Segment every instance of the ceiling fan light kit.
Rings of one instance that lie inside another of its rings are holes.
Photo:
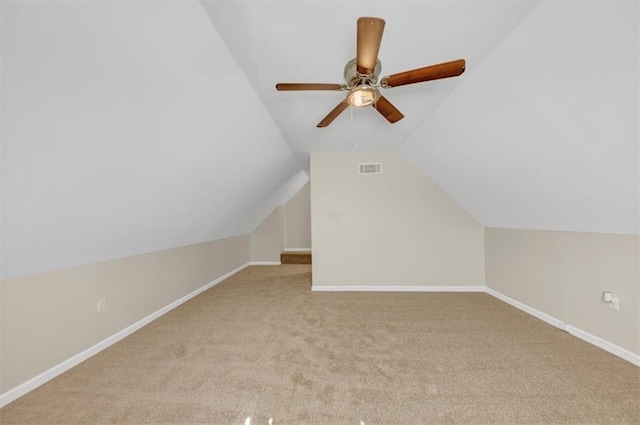
[[[347,96],[347,102],[350,106],[357,107],[364,107],[369,106],[377,102],[380,96],[379,91],[375,87],[368,85],[363,84],[352,88]]]
[[[382,78],[379,85],[377,80],[381,70],[381,64],[378,55],[385,23],[384,19],[372,17],[361,17],[357,21],[356,57],[346,64],[344,71],[345,84],[311,83],[278,83],[275,88],[279,91],[320,90],[348,91],[347,95],[316,127],[327,127],[341,113],[349,106],[356,107],[363,107],[372,106],[392,124],[400,120],[405,116],[379,92],[380,87],[384,89],[410,84],[458,76],[464,72],[466,64],[463,59],[416,69],[386,76]]]

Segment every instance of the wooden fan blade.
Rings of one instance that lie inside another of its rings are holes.
[[[324,118],[318,123],[317,127],[320,128],[326,127],[331,124],[333,120],[347,108],[348,104],[345,98],[341,103],[340,103]]]
[[[357,71],[361,74],[370,74],[374,71],[382,38],[385,22],[383,19],[372,17],[360,17],[357,22]]]
[[[311,90],[338,90],[336,91],[346,90],[346,85],[342,84],[316,83],[279,83],[275,85],[278,91],[288,91]]]
[[[412,70],[387,76],[382,78],[381,83],[382,87],[394,87],[433,80],[459,76],[465,71],[465,60],[463,59],[453,61]]]
[[[376,103],[375,102],[372,106],[378,110],[390,123],[394,123],[404,118],[404,115],[392,104],[383,96],[380,96]]]

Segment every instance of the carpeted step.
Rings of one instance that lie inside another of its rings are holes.
[[[312,256],[310,251],[286,251],[281,253],[281,264],[312,264]]]

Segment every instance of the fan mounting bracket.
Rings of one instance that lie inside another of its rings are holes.
[[[364,84],[374,86],[376,85],[378,76],[379,76],[381,69],[381,64],[380,59],[376,60],[376,66],[371,74],[362,74],[357,71],[357,58],[354,58],[347,63],[344,69],[344,77],[347,84],[348,88],[352,88]]]

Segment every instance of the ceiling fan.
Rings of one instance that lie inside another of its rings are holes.
[[[315,83],[276,83],[276,90],[282,91],[320,90],[333,91],[348,91],[347,96],[324,118],[318,123],[317,127],[327,127],[341,113],[349,106],[358,107],[372,106],[386,118],[392,124],[402,119],[404,115],[380,93],[380,88],[384,89],[422,82],[458,76],[465,71],[465,60],[461,59],[385,76],[378,82],[378,78],[381,68],[381,62],[377,59],[385,24],[384,19],[372,17],[360,17],[357,21],[357,45],[356,58],[348,62],[344,69],[345,84]]]

